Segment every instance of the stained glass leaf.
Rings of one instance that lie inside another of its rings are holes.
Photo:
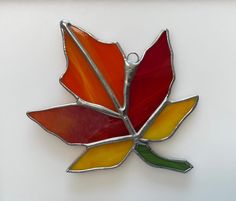
[[[168,32],[164,30],[156,42],[148,49],[144,55],[142,60],[138,65],[131,82],[130,88],[128,114],[132,123],[137,130],[139,130],[151,115],[167,96],[174,78],[172,67],[171,59],[172,59],[171,51],[168,40]]]
[[[103,113],[99,112],[87,107],[72,104],[59,107],[56,107],[39,111],[29,112],[27,115],[40,125],[46,130],[54,134],[68,143],[74,143],[79,144],[90,143],[114,137],[128,135],[128,132],[124,125],[123,121],[118,118],[109,116]]]
[[[134,144],[133,140],[128,140],[126,141],[116,142],[108,144],[99,145],[99,146],[88,148],[83,155],[82,155],[69,167],[68,171],[71,172],[81,172],[90,170],[103,169],[112,168],[116,167],[122,163],[128,155],[132,148]]]
[[[143,138],[146,139],[154,141],[160,141],[166,139],[172,135],[178,127],[183,120],[187,117],[194,108],[196,105],[198,100],[198,96],[197,96],[176,102],[168,102],[163,108],[157,116],[153,119],[153,121],[150,126],[145,132]]]
[[[69,144],[77,145],[81,144],[86,146],[86,151],[68,169],[69,172],[82,172],[91,170],[111,168],[119,166],[133,149],[144,161],[153,166],[175,170],[182,172],[186,172],[192,168],[191,164],[186,161],[174,160],[166,159],[154,153],[148,145],[148,141],[160,141],[166,139],[171,136],[180,124],[193,109],[197,103],[198,97],[194,97],[181,101],[172,103],[168,101],[168,97],[174,78],[174,74],[172,66],[172,51],[169,42],[168,31],[163,31],[160,36],[150,48],[145,53],[141,60],[135,64],[128,60],[123,54],[118,43],[106,43],[99,41],[92,36],[81,29],[63,21],[61,21],[61,27],[64,43],[64,49],[67,60],[67,69],[60,79],[61,84],[77,98],[76,103],[47,109],[39,111],[29,112],[28,116],[48,132],[53,134]]]
[[[193,167],[188,161],[174,160],[167,159],[160,156],[153,152],[150,147],[146,144],[137,143],[135,147],[135,150],[136,152],[140,157],[143,160],[148,164],[155,167],[164,168],[181,172],[186,172],[192,169]]]
[[[124,62],[124,57],[117,43],[104,43],[97,40],[92,36],[80,29],[68,23],[62,22],[61,26],[64,39],[65,51],[68,58],[68,66],[66,71],[64,75],[60,78],[61,83],[75,95],[86,101],[104,106],[110,109],[115,110],[115,108],[111,99],[111,98],[104,87],[103,82],[99,78],[101,77],[107,82],[108,86],[112,91],[116,97],[120,105],[123,106],[124,98],[123,92],[124,86],[125,73]]]

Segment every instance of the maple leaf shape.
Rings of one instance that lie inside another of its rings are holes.
[[[69,172],[82,172],[90,170],[103,169],[117,167],[127,158],[128,154],[132,151],[136,152],[144,161],[153,166],[184,172],[189,170],[193,167],[189,162],[185,161],[165,159],[152,151],[149,145],[149,141],[162,141],[171,137],[182,122],[194,109],[198,100],[198,96],[191,97],[177,102],[172,102],[168,100],[169,93],[174,80],[174,74],[172,66],[172,53],[169,41],[168,30],[163,31],[150,48],[146,51],[141,60],[135,63],[129,61],[122,51],[118,43],[106,43],[99,41],[94,37],[81,29],[74,26],[69,23],[62,21],[61,28],[64,41],[64,49],[67,60],[67,70],[60,79],[60,83],[76,98],[76,103],[51,108],[27,113],[29,117],[50,133],[54,134],[65,142],[69,144],[86,146],[86,150],[68,169]]]

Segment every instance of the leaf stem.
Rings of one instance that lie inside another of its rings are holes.
[[[151,166],[156,167],[168,169],[178,171],[184,173],[185,173],[192,169],[193,167],[188,161],[176,160],[167,159],[163,157],[160,156],[151,150],[147,143],[139,142],[138,141],[135,147],[135,151],[141,159]]]

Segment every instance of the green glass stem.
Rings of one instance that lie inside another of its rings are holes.
[[[143,160],[148,164],[155,167],[164,168],[181,172],[185,173],[192,169],[193,167],[188,161],[176,160],[172,160],[164,158],[160,156],[153,152],[147,143],[139,142],[136,143],[135,150],[136,152],[142,160]]]

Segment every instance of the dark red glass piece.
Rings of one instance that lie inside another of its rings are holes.
[[[106,115],[102,113],[89,108],[76,105],[67,105],[69,106],[57,107],[40,111],[31,112],[27,114],[36,122],[40,124],[43,128],[69,143],[90,143],[114,137],[128,135],[128,132],[122,120],[117,118]]]
[[[174,78],[171,62],[171,51],[168,42],[167,33],[168,32],[164,31],[159,38],[150,49],[147,50],[142,60],[138,66],[130,86],[129,104],[128,115],[136,130],[139,130],[150,116],[163,101],[167,95],[172,82]]]

